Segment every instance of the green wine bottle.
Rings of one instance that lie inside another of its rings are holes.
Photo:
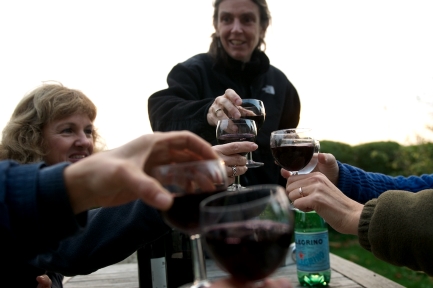
[[[295,212],[295,233],[296,253],[297,275],[299,282],[302,286],[313,287],[326,286],[329,284],[331,277],[329,254],[329,249],[328,230],[326,222],[314,211],[308,212],[303,212],[296,209]]]

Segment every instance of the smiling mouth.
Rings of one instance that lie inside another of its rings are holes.
[[[243,44],[244,42],[245,41],[235,40],[230,40],[229,42],[233,45],[238,46]]]
[[[84,157],[88,157],[85,155],[75,155],[68,157],[73,160],[80,160],[86,158]]]

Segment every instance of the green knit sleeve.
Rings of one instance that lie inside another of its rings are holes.
[[[413,270],[422,270],[433,277],[433,265],[431,265],[431,259],[433,259],[433,188],[415,193],[404,191],[391,190],[382,194],[376,199],[367,202],[362,213],[358,228],[359,240],[361,246],[370,251],[378,258],[397,266],[406,266]]]

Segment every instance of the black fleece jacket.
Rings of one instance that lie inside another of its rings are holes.
[[[168,88],[157,92],[150,96],[148,100],[148,107],[149,117],[153,131],[189,130],[200,136],[213,145],[216,145],[216,127],[209,125],[207,121],[207,113],[215,98],[224,94],[226,89],[233,89],[242,99],[252,98],[262,100],[266,110],[266,119],[255,140],[259,147],[253,154],[253,160],[266,163],[263,167],[249,169],[246,174],[241,176],[241,183],[245,186],[257,184],[279,184],[285,186],[286,180],[280,176],[280,169],[274,162],[270,148],[270,132],[281,129],[298,127],[300,113],[300,101],[296,89],[282,72],[270,64],[267,56],[263,52],[255,51],[250,62],[244,63],[230,58],[229,61],[216,61],[207,53],[199,54],[173,67],[167,78]]]

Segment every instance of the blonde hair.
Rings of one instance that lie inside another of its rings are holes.
[[[72,115],[78,113],[87,115],[92,122],[96,119],[97,109],[93,102],[83,93],[78,90],[68,88],[59,83],[51,84],[45,84],[35,89],[28,94],[19,102],[2,133],[2,142],[0,145],[0,159],[10,159],[22,163],[30,163],[43,161],[46,154],[42,132],[45,125],[55,120],[61,119]],[[92,133],[94,145],[100,142],[98,132],[94,128]]]

